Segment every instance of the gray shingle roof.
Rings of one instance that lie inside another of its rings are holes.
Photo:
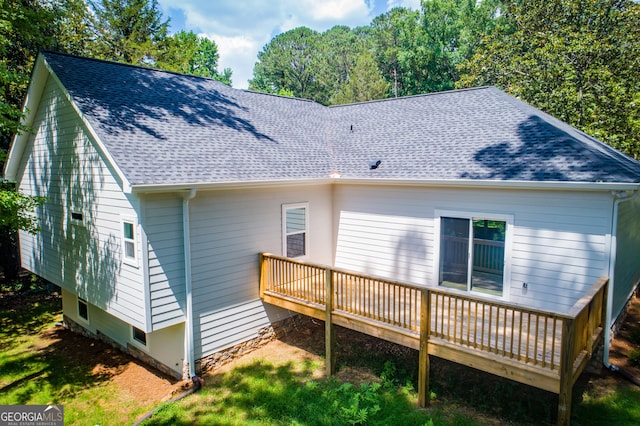
[[[447,92],[326,108],[314,102],[233,89],[213,80],[48,52],[44,52],[45,59],[67,90],[131,185],[267,181],[325,178],[335,170],[343,177],[430,180],[460,180],[602,182],[631,183],[640,181],[640,163],[492,87]],[[378,169],[370,170],[369,162],[381,160]]]

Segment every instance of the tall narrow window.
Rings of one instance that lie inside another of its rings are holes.
[[[306,204],[287,205],[283,205],[283,251],[286,257],[294,258],[307,256],[308,252],[308,205]]]
[[[88,321],[88,307],[87,302],[83,299],[78,297],[77,303],[78,307],[78,317],[86,321]]]
[[[507,220],[501,220],[472,217],[467,218],[451,217],[440,217],[440,248],[439,271],[439,284],[445,287],[478,292],[496,296],[502,296],[504,292],[505,256],[505,247],[507,231]]]
[[[130,220],[122,220],[123,230],[123,252],[124,260],[130,263],[135,263],[136,259],[136,252],[135,229],[135,225],[134,221]]]

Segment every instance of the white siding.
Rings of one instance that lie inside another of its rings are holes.
[[[132,339],[132,326],[91,304],[88,304],[88,322],[77,316],[77,297],[70,292],[63,289],[62,293],[63,311],[65,318],[69,318],[94,334],[102,333],[125,348],[130,344],[141,350],[181,375],[184,356],[184,324],[180,324],[147,334],[147,345],[142,345]]]
[[[630,297],[633,290],[640,279],[640,200],[636,199],[632,201],[621,202],[619,205],[618,216],[616,255],[616,260],[614,274],[614,290],[612,304],[612,320],[615,320]]]
[[[144,201],[145,218],[143,223],[147,236],[148,243],[149,263],[148,267],[150,292],[152,329],[156,330],[179,323],[184,321],[185,293],[185,287],[183,237],[182,199],[176,194],[159,195],[147,196]]]
[[[48,197],[46,203],[37,213],[42,232],[35,236],[20,232],[22,262],[24,267],[71,292],[79,295],[92,304],[131,324],[144,329],[145,325],[143,280],[141,268],[124,264],[121,259],[122,229],[122,216],[136,218],[137,199],[126,196],[121,190],[117,180],[96,148],[90,135],[54,81],[49,77],[33,126],[34,132],[25,153],[23,167],[18,175],[19,188],[26,193]],[[81,212],[84,218],[82,224],[71,220],[71,211]],[[137,258],[141,256],[140,244],[136,244]],[[140,233],[136,228],[136,237],[139,243]]]
[[[258,252],[281,254],[282,242],[281,216],[282,204],[309,202],[309,261],[330,264],[332,260],[331,216],[331,189],[327,186],[276,188],[201,192],[191,202],[191,242],[194,320],[195,324],[196,359],[256,337],[259,329],[284,316],[284,312],[272,310],[268,311],[259,300],[259,289]]]
[[[510,276],[505,277],[506,293],[511,301],[529,306],[563,311],[570,307],[600,276],[607,274],[608,249],[608,236],[611,224],[611,196],[607,193],[532,191],[516,191],[402,188],[394,187],[338,186],[335,191],[335,221],[337,225],[336,266],[364,273],[430,286],[437,285],[437,261],[434,257],[434,248],[438,237],[434,235],[435,210],[446,210],[509,215],[514,218]]]

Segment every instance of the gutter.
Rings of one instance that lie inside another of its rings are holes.
[[[197,377],[195,370],[194,340],[193,333],[193,316],[191,262],[190,237],[190,221],[189,204],[191,200],[195,198],[196,194],[196,188],[191,188],[188,193],[183,196],[182,210],[183,222],[183,241],[185,277],[185,296],[186,312],[185,335],[185,358],[187,359],[189,367],[189,377],[194,381]]]
[[[609,273],[608,271],[609,283],[607,297],[606,319],[604,331],[603,363],[605,367],[613,371],[619,371],[618,367],[609,363],[609,359],[611,334],[611,327],[613,303],[613,294],[615,279],[615,268],[617,256],[617,233],[618,221],[619,205],[624,202],[632,201],[638,198],[640,192],[637,188],[632,191],[627,191],[611,192],[614,198],[613,211],[611,230],[610,253],[609,260]]]
[[[373,185],[427,187],[462,188],[508,189],[557,190],[600,191],[634,191],[638,189],[638,183],[582,182],[574,182],[552,181],[545,182],[529,181],[471,180],[449,179],[406,179],[384,178],[354,178],[342,176],[338,174],[317,178],[312,178],[272,180],[210,182],[199,182],[172,184],[134,184],[130,186],[132,193],[151,193],[183,191],[193,189],[207,190],[224,189],[239,189],[290,186],[335,184],[352,185]]]

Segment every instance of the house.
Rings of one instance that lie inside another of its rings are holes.
[[[44,51],[37,59],[25,105],[26,123],[33,131],[16,136],[4,171],[7,179],[15,180],[24,193],[47,196],[47,202],[36,213],[42,229],[36,236],[20,233],[22,266],[62,287],[65,323],[107,339],[177,376],[214,357],[260,338],[291,313],[260,301],[258,253],[268,252],[422,286],[444,286],[451,291],[563,313],[571,307],[601,275],[610,277],[607,322],[613,324],[640,279],[640,164],[566,124],[491,87],[486,87],[331,107],[304,100],[234,89],[212,80]]]

